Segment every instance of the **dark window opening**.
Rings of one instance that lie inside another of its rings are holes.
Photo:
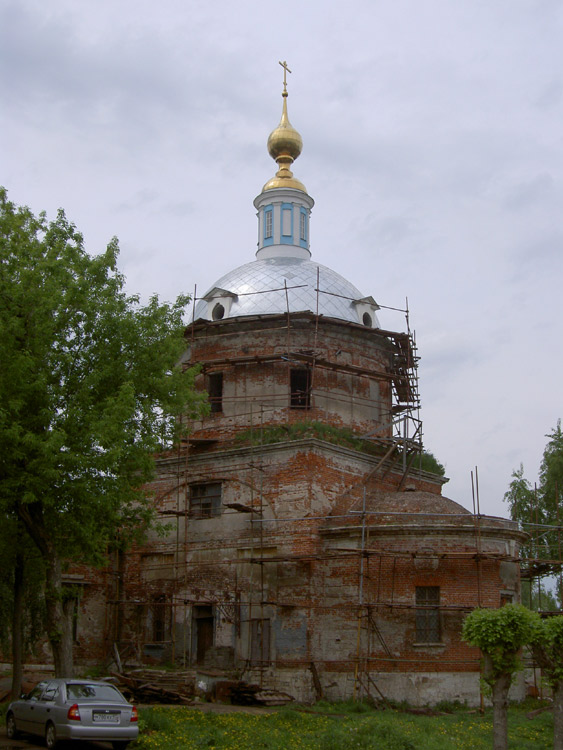
[[[166,616],[167,612],[166,607],[166,599],[165,595],[160,595],[153,598],[152,603],[152,640],[156,643],[166,641]]]
[[[440,600],[440,588],[436,586],[416,586],[416,606],[421,608],[416,610],[416,643],[437,643],[441,642],[440,614],[439,608]]]
[[[363,321],[364,326],[368,327],[372,327],[373,325],[373,321],[371,315],[367,312],[365,312],[362,319]]]
[[[309,409],[311,406],[311,381],[310,370],[306,369],[292,369],[290,373],[290,404],[291,408],[300,409]]]
[[[501,593],[500,596],[500,607],[502,607],[513,602],[513,594]]]
[[[250,621],[251,631],[251,649],[250,660],[252,665],[269,663],[270,657],[270,619],[253,619]]]
[[[206,605],[194,605],[192,612],[193,621],[192,626],[192,650],[193,660],[197,664],[204,664],[207,652],[213,647],[214,637],[214,618],[212,606]]]
[[[207,380],[207,390],[211,407],[211,413],[222,413],[223,373],[221,372],[209,374]]]
[[[195,484],[190,486],[190,516],[198,518],[208,518],[221,515],[221,494],[222,486],[220,482],[215,483]]]

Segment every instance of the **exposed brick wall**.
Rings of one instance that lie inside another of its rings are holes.
[[[334,684],[335,697],[350,694],[357,670],[393,675],[443,673],[446,698],[448,674],[478,673],[478,653],[460,640],[462,617],[473,606],[499,607],[501,591],[519,597],[519,577],[516,560],[522,536],[509,522],[482,519],[478,535],[472,514],[441,495],[442,478],[412,470],[405,483],[400,461],[323,440],[313,432],[296,439],[284,439],[283,425],[312,421],[389,438],[394,347],[377,331],[325,321],[294,317],[289,335],[283,320],[229,321],[198,326],[189,337],[191,361],[204,364],[197,386],[204,389],[206,373],[223,371],[223,410],[193,424],[190,447],[159,456],[157,478],[150,486],[158,514],[169,527],[165,538],[153,534],[142,548],[133,548],[122,563],[119,589],[116,565],[93,579],[89,594],[84,599],[85,615],[100,624],[104,640],[84,639],[84,657],[106,650],[115,638],[144,661],[156,658],[148,646],[164,618],[166,657],[195,662],[198,640],[210,626],[216,653],[227,654],[239,668],[252,666],[252,635],[263,627],[269,634],[269,654],[260,674],[270,686],[286,684],[291,669],[300,698],[313,696],[310,662],[317,664],[323,685]],[[416,644],[416,586],[440,587],[440,644]],[[310,409],[289,409],[289,367],[305,365],[310,351],[316,352]],[[209,518],[195,518],[189,503],[189,484],[221,482],[221,513]],[[260,440],[262,427],[281,427],[279,442],[269,444]],[[236,435],[252,426],[254,441],[241,442]]]

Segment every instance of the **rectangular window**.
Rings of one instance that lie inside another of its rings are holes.
[[[167,616],[166,595],[159,595],[152,598],[152,640],[156,643],[166,641],[167,621]]]
[[[306,214],[303,212],[301,212],[300,217],[300,238],[303,242],[307,240],[306,225]]]
[[[273,232],[273,225],[272,210],[265,210],[264,217],[265,222],[264,235],[264,239],[268,239],[272,238]]]
[[[207,376],[207,390],[211,407],[211,413],[222,413],[223,379],[223,372],[218,372],[216,373],[212,373]]]
[[[292,236],[292,213],[291,209],[284,208],[282,211],[282,234],[285,236]]]
[[[222,486],[220,481],[214,483],[194,484],[190,486],[190,516],[197,518],[208,518],[221,515],[221,504]]]
[[[310,409],[311,403],[311,381],[309,369],[292,369],[290,372],[290,404],[291,408],[300,409]]]
[[[416,586],[416,643],[437,643],[441,642],[440,614],[439,608],[440,600],[440,588],[436,586]]]
[[[252,665],[263,664],[267,664],[270,660],[270,619],[250,619],[251,635],[251,649],[250,660]]]

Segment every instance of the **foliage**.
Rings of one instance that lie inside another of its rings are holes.
[[[201,402],[192,389],[194,373],[175,366],[184,348],[182,316],[189,298],[180,296],[174,304],[161,304],[156,295],[143,307],[137,297],[125,295],[123,276],[117,271],[118,243],[114,238],[103,254],[92,258],[84,250],[82,237],[62,211],[49,223],[43,213],[36,218],[29,209],[15,206],[0,188],[0,391],[0,507],[4,514],[16,513],[46,562],[48,613],[64,603],[60,586],[61,560],[101,562],[108,543],[115,539],[118,529],[122,539],[151,521],[151,508],[142,486],[153,475],[153,452],[171,447],[182,427],[177,415],[197,411]],[[61,637],[58,624],[49,624],[52,644]]]
[[[425,471],[441,476],[445,476],[446,471],[444,465],[440,463],[432,453],[428,451],[423,451],[420,456],[420,462],[415,459],[415,466]]]
[[[534,657],[542,669],[543,676],[554,689],[563,681],[563,614],[538,620],[535,624],[531,638],[531,644]]]
[[[339,427],[316,421],[305,421],[287,424],[275,425],[267,425],[263,427],[244,430],[239,433],[236,438],[237,443],[250,443],[254,445],[261,445],[270,444],[292,440],[298,440],[310,437],[319,439],[373,455],[382,455],[382,450],[380,446],[364,438],[352,429]],[[424,451],[414,460],[414,467],[441,476],[445,476],[445,468],[430,452]]]
[[[32,652],[42,636],[45,618],[44,603],[42,594],[43,564],[39,554],[28,537],[22,540],[15,515],[6,515],[0,527],[0,568],[2,572],[0,579],[0,646],[5,654],[9,653],[14,599],[14,574],[16,562],[16,554],[19,552],[23,569],[23,588],[24,598],[23,617],[23,647],[26,653]]]
[[[525,478],[523,465],[512,472],[512,480],[503,498],[509,505],[512,519],[520,522],[531,534],[530,542],[523,548],[523,555],[527,557],[542,557],[546,559],[556,559],[559,555],[559,537],[555,529],[547,532],[546,526],[558,527],[563,516],[558,514],[558,508],[563,490],[563,432],[559,418],[556,428],[546,435],[549,440],[545,447],[539,473],[539,483],[535,491],[529,481]]]
[[[247,429],[237,435],[237,442],[250,442],[255,445],[262,444],[270,444],[292,440],[298,440],[310,437],[316,438],[361,451],[376,453],[377,447],[362,439],[359,435],[349,428],[341,428],[317,421],[304,421],[287,424],[275,425],[268,425],[258,429]]]
[[[180,747],[190,750],[213,747],[217,750],[234,750],[260,748],[267,750],[333,750],[352,748],[376,750],[490,750],[492,730],[490,709],[483,715],[465,710],[442,716],[421,716],[389,710],[372,710],[366,713],[354,713],[349,703],[318,704],[303,711],[288,708],[272,713],[249,714],[245,713],[210,713],[183,707],[159,707],[145,708],[140,711],[141,735],[136,745],[144,750],[176,750]],[[553,717],[547,711],[530,721],[524,712],[535,707],[527,704],[524,710],[516,706],[509,710],[509,749],[514,750],[551,750]]]
[[[538,578],[538,585],[536,586],[534,581],[528,580],[522,580],[521,585],[521,599],[523,605],[534,611],[551,612],[558,611],[560,606],[556,596],[552,591],[541,585],[541,595],[539,589],[541,582]]]
[[[508,604],[498,609],[474,609],[464,620],[462,631],[462,637],[468,643],[478,647],[490,659],[490,668],[485,674],[485,680],[492,685],[500,676],[514,673],[521,665],[517,655],[521,648],[529,642],[533,630],[539,618],[537,614],[518,604]]]

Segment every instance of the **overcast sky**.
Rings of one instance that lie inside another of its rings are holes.
[[[0,0],[0,180],[12,200],[53,217],[60,206],[83,233],[89,253],[96,254],[117,234],[129,290],[170,300],[197,287],[199,296],[229,269],[254,259],[257,231],[253,200],[276,169],[266,150],[267,136],[280,120],[283,72],[277,61],[288,60],[289,117],[304,139],[304,150],[293,170],[316,202],[311,221],[312,259],[335,269],[381,305],[402,308],[408,303],[421,357],[420,386],[426,446],[445,464],[450,481],[443,493],[472,509],[470,470],[478,466],[482,512],[508,515],[503,499],[513,469],[523,462],[528,479],[535,482],[547,434],[563,414],[562,388],[563,164],[563,3],[559,0],[287,0],[278,3],[243,0]],[[381,310],[381,327],[404,331],[404,315]]]

